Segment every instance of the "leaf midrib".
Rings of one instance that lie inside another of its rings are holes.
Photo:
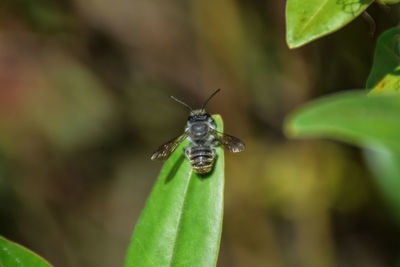
[[[330,0],[325,0],[321,5],[316,11],[304,25],[300,30],[299,32],[300,36],[311,22],[318,14],[328,2]]]

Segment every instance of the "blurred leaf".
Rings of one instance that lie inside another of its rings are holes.
[[[36,93],[36,95],[31,97],[32,101],[29,107],[31,119],[35,127],[46,136],[53,146],[63,150],[70,150],[88,144],[92,144],[99,140],[111,130],[112,130],[111,123],[113,108],[111,99],[103,85],[91,71],[76,60],[58,52],[52,52],[48,51],[47,57],[43,59],[44,65],[43,70],[47,77],[48,86],[39,88]]]
[[[0,65],[0,96],[0,150],[9,156],[29,152],[33,145],[38,148],[44,145],[50,149],[66,152],[95,144],[114,131],[113,122],[115,112],[113,99],[102,82],[85,64],[81,63],[79,59],[69,52],[50,45],[45,48],[30,49],[28,52],[21,48],[15,40],[0,37],[0,58],[7,58],[14,63],[12,68],[6,64]],[[34,47],[35,38],[27,37],[18,41],[29,47]]]
[[[400,27],[395,27],[386,31],[379,37],[375,51],[374,60],[372,68],[367,81],[366,87],[370,89],[372,94],[384,92],[399,92],[400,88]]]
[[[31,251],[23,247],[0,236],[0,266],[8,267],[6,266],[14,267],[33,267],[31,266],[40,267],[50,267],[51,265],[45,260],[38,255]]]
[[[288,46],[291,48],[296,48],[323,36],[333,32],[341,28],[354,19],[366,9],[374,0],[292,0],[288,0],[286,8],[287,40]]]
[[[400,197],[399,193],[400,187],[400,143],[399,139],[400,133],[400,95],[375,95],[383,92],[398,93],[400,86],[399,74],[400,56],[400,28],[395,27],[385,32],[379,37],[375,53],[373,66],[367,81],[367,88],[371,89],[371,96],[366,96],[364,92],[353,92],[333,95],[316,101],[307,105],[301,110],[291,116],[286,125],[287,134],[293,137],[327,137],[374,149],[365,151],[366,157],[375,176],[375,180],[399,221],[400,221]]]
[[[396,217],[399,223],[400,221],[400,193],[399,195],[400,187],[400,153],[397,151],[389,150],[384,147],[380,147],[380,148],[372,150],[365,150],[365,155],[370,167],[374,174],[376,178],[375,180],[384,194],[383,194],[395,214]]]
[[[390,96],[386,95],[372,96],[367,96],[364,91],[340,93],[330,96],[322,98],[306,105],[299,110],[290,115],[285,125],[285,129],[288,136],[294,138],[326,137],[359,145],[373,148],[377,145],[383,145],[393,149],[400,151],[400,96]]]
[[[145,266],[203,266],[207,267],[216,265],[222,227],[223,201],[224,173],[224,153],[222,147],[217,147],[217,157],[213,171],[204,177],[194,173],[189,161],[185,158],[182,151],[183,147],[189,145],[186,139],[165,163],[149,198],[136,225],[127,254],[125,265],[138,267]],[[212,115],[219,131],[223,131],[223,123],[220,115]]]
[[[393,209],[398,219],[400,219],[400,112],[400,95],[372,95],[368,96],[362,91],[360,92],[349,92],[337,94],[320,99],[305,106],[300,110],[290,115],[285,125],[287,134],[291,137],[297,138],[324,137],[346,142],[370,148],[366,153],[369,164],[376,177],[376,181],[382,191],[384,196]]]

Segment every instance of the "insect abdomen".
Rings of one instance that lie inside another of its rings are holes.
[[[212,169],[215,157],[215,149],[211,147],[207,146],[192,146],[191,148],[190,146],[188,153],[188,157],[193,168],[196,173],[203,174],[210,172]]]

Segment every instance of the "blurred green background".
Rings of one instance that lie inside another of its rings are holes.
[[[226,177],[224,225],[218,267],[262,266],[283,267],[367,267],[400,266],[400,226],[375,183],[359,149],[332,141],[289,141],[282,135],[283,118],[295,108],[316,97],[341,90],[364,87],[372,63],[375,41],[381,32],[395,25],[400,18],[400,8],[374,4],[367,10],[376,22],[376,33],[371,37],[369,21],[359,18],[340,31],[299,49],[290,51],[285,42],[285,1],[270,1],[196,0],[187,2],[174,0],[57,0],[3,0],[0,4],[0,234],[35,251],[58,267],[77,266],[87,267],[122,266],[133,227],[163,163],[150,161],[151,152],[162,143],[181,133],[188,114],[183,107],[168,98],[173,95],[196,107],[217,88],[223,89],[208,105],[208,112],[222,114],[226,132],[246,141],[247,150],[239,154],[226,154]]]

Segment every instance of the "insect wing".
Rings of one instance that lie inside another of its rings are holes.
[[[186,139],[187,135],[185,134],[183,134],[167,142],[162,145],[156,150],[153,153],[151,157],[151,160],[166,160],[175,150],[182,142],[182,141]]]
[[[229,151],[235,153],[243,151],[245,149],[245,145],[243,141],[236,137],[227,134],[216,132],[218,131],[214,131],[213,134],[216,139]]]

